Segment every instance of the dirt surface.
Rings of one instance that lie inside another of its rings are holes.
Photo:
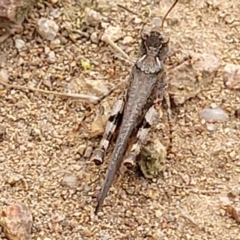
[[[34,217],[32,232],[33,239],[103,239],[172,239],[240,240],[240,227],[226,212],[226,208],[220,199],[228,194],[231,188],[239,184],[240,165],[239,120],[233,114],[239,107],[239,92],[226,89],[223,84],[222,69],[226,62],[240,64],[239,50],[240,14],[240,7],[235,0],[194,1],[178,4],[169,16],[165,28],[170,35],[172,49],[186,52],[190,51],[213,54],[221,60],[221,67],[212,83],[207,84],[198,95],[180,106],[174,112],[176,119],[173,125],[173,151],[166,163],[166,170],[162,176],[152,181],[146,179],[131,171],[113,185],[105,202],[102,212],[95,216],[96,196],[101,186],[108,162],[108,157],[103,165],[99,167],[81,157],[87,145],[97,146],[98,142],[96,138],[89,139],[90,125],[101,108],[69,98],[60,98],[52,95],[14,89],[8,89],[0,85],[0,204],[3,205],[18,201],[26,203]],[[8,71],[8,83],[62,92],[90,93],[98,95],[125,78],[132,66],[116,56],[106,43],[93,44],[85,35],[98,30],[89,27],[85,32],[77,16],[85,15],[79,4],[70,8],[67,2],[54,4],[44,2],[34,8],[24,26],[22,34],[12,36],[1,47],[0,57],[1,71]],[[154,7],[152,1],[125,0],[117,3],[124,5],[141,15],[143,19],[116,7],[103,7],[99,9],[115,21],[110,24],[121,27],[123,36],[117,43],[132,59],[137,56],[137,48],[144,17],[150,13],[162,16],[170,5],[169,1],[161,2],[160,9],[156,2]],[[52,18],[54,8],[62,14],[55,19],[60,28],[58,36],[60,42],[59,46],[41,39],[35,31],[35,24],[40,17]],[[230,117],[227,122],[215,124],[216,130],[211,132],[198,114],[212,103],[228,111]],[[119,89],[102,104],[110,107],[122,90]],[[69,38],[69,34],[74,28],[84,32],[74,41]],[[22,39],[26,44],[19,51],[15,46],[15,39]],[[89,88],[85,80],[92,83],[103,84],[100,88]],[[80,125],[81,120],[91,107],[93,113]],[[126,43],[125,35],[132,37],[132,42]],[[49,55],[49,51],[53,51],[56,57],[54,61]],[[168,139],[168,131],[158,137]],[[6,238],[0,227],[0,239]],[[80,61],[91,63],[87,67]]]

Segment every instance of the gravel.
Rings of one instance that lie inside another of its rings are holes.
[[[239,39],[240,25],[238,20],[240,15],[236,0],[220,1],[191,0],[177,5],[166,21],[165,28],[171,38],[172,51],[184,56],[191,52],[214,55],[222,64],[213,79],[201,87],[199,92],[172,110],[176,119],[172,122],[173,132],[173,148],[167,159],[165,170],[161,177],[149,181],[134,171],[127,171],[124,176],[116,181],[111,189],[101,212],[95,217],[96,198],[102,183],[108,163],[108,155],[103,166],[97,167],[85,157],[83,149],[90,149],[99,143],[98,138],[89,138],[91,124],[95,117],[102,109],[100,105],[96,106],[69,98],[60,98],[50,94],[44,94],[32,91],[5,88],[1,86],[0,117],[0,206],[15,202],[22,202],[29,208],[33,216],[32,238],[37,240],[46,239],[163,239],[225,240],[240,239],[240,227],[228,214],[226,206],[222,205],[220,198],[226,196],[232,187],[239,185],[240,164],[239,119],[233,114],[239,107],[239,92],[224,87],[222,73],[225,63],[240,64],[238,43]],[[152,8],[152,1],[123,1],[117,2],[136,12],[138,17],[115,6],[110,9],[108,3],[92,7],[96,11],[104,9],[102,21],[99,25],[93,27],[80,23],[88,10],[78,4],[70,6],[68,2],[54,4],[39,2],[30,14],[24,25],[24,31],[11,37],[1,45],[0,66],[9,83],[53,91],[90,94],[99,95],[83,80],[102,81],[109,88],[124,80],[131,70],[131,64],[127,62],[111,47],[99,40],[99,44],[92,43],[89,37],[93,34],[100,39],[105,30],[111,26],[121,29],[122,38],[115,42],[132,60],[136,58],[140,32],[144,21],[151,21],[143,17],[150,13],[163,17],[170,5],[169,0],[161,1],[160,7]],[[51,19],[51,13],[55,9],[63,14],[54,14],[54,22],[60,27],[53,43],[41,38],[35,31],[38,20],[42,18]],[[209,125],[199,117],[202,110],[214,103],[229,114],[229,119],[225,122],[214,123],[214,131],[209,131]],[[159,138],[164,145],[169,143],[169,125],[166,120],[166,111],[163,111],[163,129],[159,133]],[[100,104],[109,111],[117,97],[122,93],[122,89],[118,89]],[[15,48],[18,39],[25,43],[23,47]],[[82,68],[82,61],[89,62],[89,68]],[[0,239],[6,239],[5,235],[0,227]],[[133,40],[126,40],[125,36],[131,36]],[[171,95],[178,94],[177,88]],[[181,77],[176,74],[175,81]]]

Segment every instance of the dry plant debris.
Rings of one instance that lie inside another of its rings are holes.
[[[167,152],[166,148],[160,141],[160,137],[162,136],[156,136],[156,134],[152,133],[149,138],[150,138],[148,143],[143,147],[139,156],[138,157],[138,163],[141,171],[146,178],[150,179],[158,177],[160,173],[161,173],[165,170],[166,166],[166,162]]]
[[[4,81],[2,76],[0,76],[0,84],[1,84],[7,88],[19,89],[29,91],[38,92],[46,94],[50,94],[62,97],[66,97],[80,100],[81,101],[86,101],[96,103],[99,101],[99,98],[95,96],[91,95],[81,94],[68,93],[64,93],[53,91],[44,90],[37,88],[23,86],[11,84],[9,84]]]
[[[165,170],[159,177],[148,180],[132,171],[127,171],[122,179],[114,184],[107,199],[101,215],[94,216],[95,199],[108,164],[108,156],[103,166],[97,167],[89,162],[88,157],[92,148],[98,144],[97,138],[89,139],[92,123],[100,107],[68,97],[61,98],[51,94],[26,89],[32,88],[50,92],[71,93],[102,96],[96,86],[100,82],[104,83],[104,88],[110,89],[126,78],[132,65],[124,56],[120,57],[117,49],[100,39],[108,27],[120,27],[122,36],[113,43],[132,59],[136,58],[139,41],[140,32],[150,13],[151,17],[162,17],[172,3],[168,0],[160,0],[160,6],[152,1],[122,0],[118,3],[137,12],[138,16],[118,8],[114,1],[100,0],[95,2],[103,7],[89,6],[90,1],[71,1],[72,8],[66,8],[68,1],[59,1],[54,5],[41,1],[33,8],[24,24],[24,30],[11,36],[0,47],[0,69],[4,81],[12,87],[0,84],[0,202],[25,202],[31,211],[34,219],[32,230],[32,239],[133,239],[194,240],[239,239],[240,233],[239,224],[226,214],[226,207],[222,208],[220,196],[226,196],[232,187],[239,185],[240,163],[239,118],[234,117],[234,113],[239,107],[239,92],[225,87],[223,83],[224,66],[228,63],[240,65],[239,51],[240,13],[239,2],[234,0],[224,1],[209,1],[203,0],[181,1],[167,18],[165,29],[170,35],[172,49],[177,55],[176,59],[170,59],[169,68],[172,84],[181,83],[172,93],[177,102],[184,102],[173,109],[174,116],[173,127],[173,149],[165,163]],[[37,21],[42,18],[51,19],[60,27],[53,41],[45,40],[36,33]],[[203,109],[214,104],[227,112],[229,119],[224,122],[207,123],[200,115]],[[172,69],[173,65],[193,52],[203,56],[207,54],[215,57],[221,63],[218,67],[207,59],[207,63],[216,70],[210,69],[208,79],[200,73],[208,65],[202,60],[195,57],[176,67],[176,72]],[[83,22],[90,8],[102,15],[101,22],[93,27]],[[160,141],[166,148],[168,141],[168,124],[163,110],[162,131],[156,133]],[[110,107],[123,90],[119,88],[101,103]],[[91,68],[84,68],[81,61],[88,61]],[[6,235],[0,227],[0,238],[6,240]],[[186,72],[190,74],[191,79],[184,80]],[[9,182],[7,176],[14,176]],[[195,69],[198,63],[200,72]],[[11,86],[23,86],[22,89]]]

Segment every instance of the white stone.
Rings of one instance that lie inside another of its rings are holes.
[[[41,36],[43,38],[47,40],[48,40],[52,41],[56,36],[59,30],[59,26],[57,25],[55,21],[46,18],[42,18],[38,20],[37,25],[37,31]]]

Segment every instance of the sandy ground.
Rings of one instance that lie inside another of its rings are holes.
[[[235,186],[239,184],[240,163],[239,158],[239,119],[232,114],[239,106],[239,92],[225,89],[222,79],[222,67],[226,62],[239,64],[240,14],[240,7],[235,0],[192,1],[178,4],[168,18],[166,30],[170,34],[172,46],[177,46],[180,50],[214,54],[221,62],[221,68],[211,84],[207,84],[196,97],[186,102],[175,111],[177,118],[174,123],[173,142],[173,153],[166,162],[166,170],[162,176],[152,181],[147,180],[134,172],[126,172],[124,177],[115,183],[111,189],[101,213],[95,217],[96,195],[101,187],[108,161],[100,167],[96,166],[87,159],[81,158],[87,144],[96,146],[99,141],[95,138],[89,139],[89,127],[100,108],[68,98],[61,98],[46,94],[1,87],[0,118],[0,204],[3,205],[18,201],[24,202],[30,209],[34,218],[32,233],[33,239],[61,239],[65,240],[84,239],[169,239],[240,240],[240,227],[226,212],[226,208],[220,200]],[[62,16],[54,20],[61,26],[58,38],[62,41],[60,46],[55,48],[47,41],[43,41],[34,31],[34,23],[41,17],[49,17],[53,9],[67,13],[60,4],[55,6],[39,3],[24,24],[25,29],[21,35],[16,35],[6,41],[1,47],[1,68],[9,73],[9,83],[63,92],[69,91],[91,93],[101,95],[101,90],[87,89],[85,80],[91,80],[103,84],[104,90],[123,79],[130,72],[131,65],[122,60],[114,58],[113,52],[105,43],[95,44],[83,36],[74,42],[68,39],[67,25],[82,29],[77,26],[79,16],[83,15],[79,7],[72,8],[72,20]],[[110,13],[106,10],[107,14],[116,21],[112,24],[122,27],[123,37],[117,43],[131,58],[135,57],[142,23],[136,23],[135,16],[121,9],[114,7]],[[230,117],[228,121],[223,123],[216,123],[216,131],[209,131],[206,124],[199,117],[200,110],[214,104],[228,111]],[[146,16],[150,10],[162,16],[170,5],[169,1],[161,2],[161,8],[153,7],[152,1],[127,1],[118,3],[124,4],[138,13]],[[71,188],[62,183],[65,175],[76,177],[76,181]],[[122,90],[118,90],[103,103],[111,106]],[[19,52],[15,46],[15,39],[25,40],[25,45]],[[80,64],[81,60],[89,60],[92,68],[84,71]],[[55,52],[56,60],[49,62],[48,47]],[[84,115],[91,108],[95,111],[79,126]],[[127,44],[123,42],[124,36],[132,36],[132,42]],[[5,239],[0,227],[0,239]],[[29,32],[35,35],[30,37]]]

